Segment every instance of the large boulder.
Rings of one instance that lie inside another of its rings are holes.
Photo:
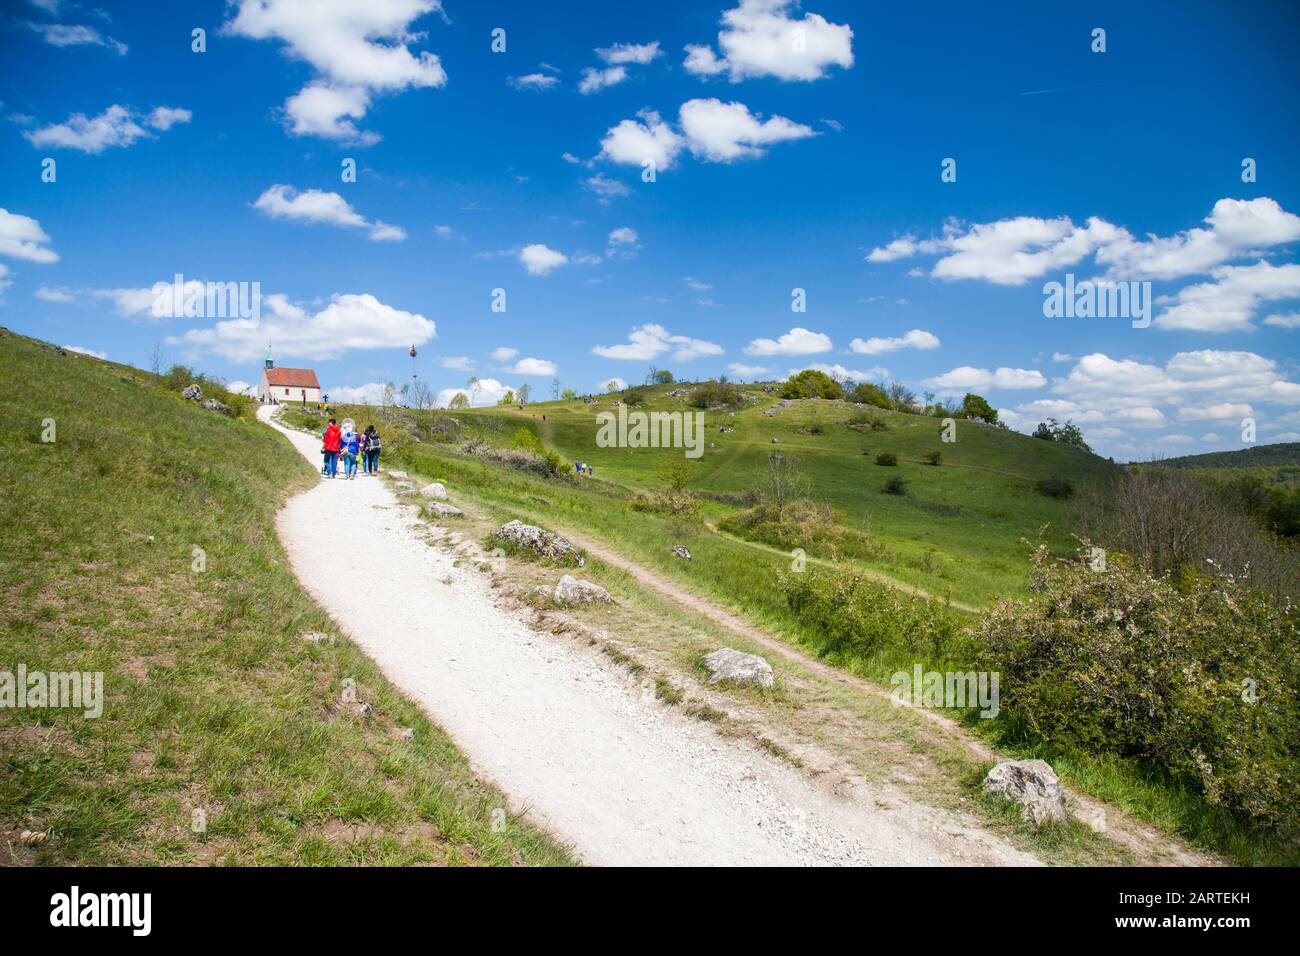
[[[1048,763],[1040,759],[1028,760],[1009,760],[1000,762],[990,770],[983,783],[985,792],[1009,799],[1021,804],[1023,818],[1037,827],[1050,820],[1063,821],[1067,819],[1066,796],[1057,776]]]
[[[464,511],[446,503],[435,501],[426,503],[425,508],[426,513],[431,516],[441,518],[462,516]]]
[[[438,482],[433,482],[424,486],[420,489],[420,493],[423,497],[439,500],[445,500],[449,497],[447,491],[444,485]]]
[[[686,561],[691,560],[691,554],[687,548],[683,545],[674,545],[670,552],[675,556]]]
[[[514,519],[503,526],[494,534],[497,538],[510,543],[520,549],[529,551],[539,557],[552,559],[574,564],[579,567],[585,566],[585,558],[565,539],[559,535]]]
[[[554,601],[559,604],[613,603],[613,599],[606,589],[589,581],[578,579],[566,574],[560,580],[556,586],[552,595]]]
[[[181,395],[185,398],[196,402],[202,400],[202,390],[198,384],[191,384],[181,389]]]
[[[409,476],[407,472],[399,470],[392,470],[387,473],[389,477],[395,480],[405,480],[409,478]]]
[[[215,399],[210,398],[201,403],[201,407],[206,410],[219,412],[225,414],[229,414],[229,407],[223,403]]]
[[[746,653],[724,647],[705,656],[703,660],[711,672],[707,684],[713,684],[726,680],[740,686],[748,686],[771,687],[774,682],[774,673],[767,661],[760,656]]]

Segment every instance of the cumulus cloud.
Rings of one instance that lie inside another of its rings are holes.
[[[603,69],[589,68],[584,69],[578,87],[579,92],[583,94],[590,94],[620,83],[627,79],[627,69],[623,66],[612,66]]]
[[[530,244],[522,249],[519,254],[519,260],[529,274],[539,276],[545,276],[555,269],[565,264],[569,261],[566,255],[543,244]]]
[[[759,356],[796,355],[814,354],[830,351],[833,346],[828,336],[799,327],[795,327],[775,340],[764,338],[753,339],[744,349],[745,354]]]
[[[253,203],[253,207],[271,218],[292,220],[316,224],[327,224],[347,228],[367,229],[369,239],[376,241],[405,240],[405,230],[376,220],[372,222],[356,212],[339,193],[311,189],[301,192],[288,185],[277,184],[270,187]]]
[[[508,362],[519,354],[519,350],[514,348],[506,347],[499,347],[490,353],[490,357],[497,362]]]
[[[447,76],[437,55],[427,50],[414,54],[409,46],[424,36],[410,29],[414,22],[431,13],[442,13],[440,0],[368,0],[360,4],[336,2],[305,3],[300,0],[237,0],[235,16],[222,27],[226,33],[258,40],[283,41],[287,57],[308,63],[318,75],[309,85],[285,102],[292,135],[312,135],[364,144],[376,142],[378,135],[360,132],[353,122],[365,116],[374,95],[446,85]]]
[[[723,355],[723,348],[714,343],[681,335],[670,334],[666,328],[657,324],[645,324],[632,329],[627,343],[611,346],[596,346],[591,349],[593,354],[609,359],[643,361],[671,352],[673,360],[683,362],[706,356]]]
[[[906,348],[914,348],[924,350],[938,348],[941,343],[937,336],[927,331],[912,328],[901,337],[873,337],[866,340],[855,338],[850,344],[850,349],[855,353],[872,355],[881,354]]]
[[[963,366],[924,380],[923,384],[945,394],[953,394],[973,389],[998,388],[1008,390],[1017,390],[1041,388],[1048,383],[1043,375],[1035,370],[1001,367],[991,371],[987,369],[968,366]]]
[[[756,365],[743,363],[730,363],[727,367],[729,372],[733,375],[740,377],[754,377],[771,373],[771,368],[767,366]]]
[[[159,130],[166,130],[176,123],[188,122],[192,116],[188,110],[159,106],[142,118],[126,107],[114,103],[101,114],[92,118],[80,113],[73,114],[64,122],[23,132],[23,136],[35,146],[72,149],[95,155],[113,147],[124,148],[143,138],[150,138],[151,134],[140,122]]]
[[[57,262],[60,258],[49,246],[51,239],[44,231],[36,219],[0,208],[0,256],[46,264]]]
[[[631,257],[640,246],[638,233],[630,227],[620,227],[611,231],[608,235],[606,254],[609,258]]]
[[[254,319],[234,319],[222,320],[207,328],[188,330],[184,335],[167,337],[166,344],[188,348],[197,353],[213,353],[234,361],[254,361],[264,353],[267,341],[274,342],[277,355],[312,360],[334,360],[354,350],[403,349],[412,344],[422,345],[436,335],[435,323],[421,315],[394,308],[367,294],[334,294],[324,308],[312,313],[280,296],[264,296],[261,322]]]
[[[874,367],[863,370],[850,369],[840,364],[813,363],[789,370],[788,375],[794,375],[801,371],[810,369],[822,372],[839,381],[854,381],[858,382],[885,379],[889,374],[888,370],[880,367]]]
[[[726,74],[733,83],[756,77],[772,76],[784,80],[810,81],[824,77],[833,65],[848,69],[853,64],[852,33],[850,26],[831,23],[819,14],[809,13],[797,21],[789,14],[795,0],[741,0],[740,5],[722,14],[723,27],[717,38],[718,53],[710,46],[692,44],[686,47],[685,69],[702,77]]]
[[[656,169],[669,169],[684,148],[703,161],[726,163],[762,156],[770,145],[817,135],[810,127],[778,115],[762,120],[743,103],[697,98],[683,103],[679,111],[680,133],[653,111],[641,111],[639,120],[625,119],[608,131],[601,144],[601,156],[615,163],[641,165],[648,160],[653,161]]]
[[[528,357],[519,360],[507,371],[511,374],[527,376],[554,376],[558,370],[557,364],[548,360],[532,357]]]
[[[1159,328],[1211,332],[1236,331],[1250,329],[1258,309],[1265,302],[1300,298],[1300,265],[1290,264],[1276,267],[1263,260],[1251,266],[1224,266],[1212,270],[1213,281],[1185,286],[1172,299],[1172,304],[1155,319],[1155,325]]]
[[[439,391],[433,404],[438,407],[447,407],[457,394],[463,395],[472,407],[494,406],[509,392],[514,392],[517,396],[517,390],[493,378],[478,378],[473,388],[465,387],[446,388]]]
[[[375,405],[382,404],[385,390],[385,383],[379,382],[370,382],[357,386],[334,386],[328,389],[328,394],[332,402],[344,404]]]

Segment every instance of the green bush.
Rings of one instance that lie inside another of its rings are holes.
[[[938,450],[934,450],[927,453],[924,457],[927,463],[932,466],[940,466],[942,461],[942,454]]]
[[[885,483],[882,490],[886,493],[901,496],[906,495],[906,480],[896,476],[888,479]]]
[[[1060,499],[1067,499],[1073,497],[1074,491],[1072,483],[1067,479],[1057,476],[1051,476],[1038,481],[1036,486],[1039,492],[1050,497]]]
[[[893,409],[893,404],[888,394],[878,385],[863,382],[857,384],[846,396],[848,400],[855,403],[874,406],[883,409]]]
[[[793,375],[781,385],[779,395],[785,399],[815,398],[838,399],[845,397],[842,386],[825,373],[814,369],[806,369]]]
[[[1044,547],[1036,554],[1032,599],[1004,601],[982,616],[976,634],[982,667],[1000,672],[1002,706],[1044,739],[1083,751],[1144,758],[1199,786],[1209,802],[1288,834],[1300,833],[1300,641],[1297,612],[1234,580],[1197,578],[1175,585],[1167,578],[1152,578],[1119,553],[1109,554],[1104,572],[1085,563],[1051,561]]]
[[[898,462],[897,455],[892,452],[881,452],[875,456],[875,464],[882,466],[897,466]]]
[[[847,527],[840,523],[842,516],[831,505],[800,498],[783,506],[764,504],[728,516],[719,522],[720,529],[747,539],[762,542],[787,551],[800,548],[816,556],[830,559],[853,558],[868,560],[893,559],[892,553],[864,531]]]
[[[696,385],[689,394],[688,403],[693,407],[705,409],[717,407],[738,407],[744,404],[743,394],[735,384],[721,380],[715,381],[711,380]]]
[[[868,656],[891,650],[940,658],[950,655],[962,645],[962,628],[953,613],[937,602],[906,595],[896,589],[848,571],[830,572],[807,571],[785,574],[782,583],[788,606],[802,620],[813,625],[821,634],[832,651]]]

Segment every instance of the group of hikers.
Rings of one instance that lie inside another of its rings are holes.
[[[580,475],[586,474],[589,477],[594,474],[594,468],[590,463],[586,463],[579,461],[575,461],[575,470]]]
[[[378,462],[382,444],[379,434],[373,425],[368,425],[363,432],[357,433],[353,422],[346,418],[340,427],[334,418],[330,418],[322,436],[322,451],[323,457],[322,476],[329,478],[337,477],[339,458],[344,460],[344,479],[355,479],[359,460],[364,474],[374,475],[378,473]]]

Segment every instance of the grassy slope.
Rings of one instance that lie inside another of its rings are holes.
[[[706,449],[690,487],[697,491],[741,492],[760,485],[768,453],[775,447],[800,459],[814,498],[827,501],[843,512],[845,524],[869,531],[902,559],[876,567],[904,582],[976,606],[1003,595],[1023,593],[1027,579],[1025,538],[1033,539],[1048,525],[1046,540],[1060,551],[1072,550],[1073,504],[1044,496],[1034,488],[1039,478],[1065,476],[1080,490],[1105,480],[1113,471],[1106,461],[1072,448],[965,421],[957,423],[956,442],[941,443],[938,419],[878,411],[888,430],[862,432],[843,423],[862,410],[843,402],[799,402],[767,418],[761,413],[778,400],[749,385],[759,402],[735,414],[707,412],[706,439],[718,447]],[[614,407],[604,400],[598,407],[570,401],[462,414],[462,420],[501,418],[505,436],[522,424],[534,430],[545,443],[569,460],[593,462],[599,477],[633,487],[659,487],[657,470],[664,457],[680,450],[597,448],[595,413]],[[667,395],[673,385],[644,390],[651,400],[639,410],[686,410],[683,400]],[[906,497],[881,492],[886,478],[898,476],[908,481]],[[892,451],[900,459],[897,468],[874,465],[875,454]],[[943,454],[939,468],[923,462],[930,450]],[[813,423],[823,427],[821,436],[806,432]],[[722,423],[737,428],[734,433],[719,433]],[[732,510],[719,506],[711,509],[715,515]]]
[[[1300,466],[1300,443],[1276,443],[1255,446],[1233,451],[1214,452],[1155,460],[1148,464],[1164,467],[1208,469],[1264,468],[1271,469]]]
[[[284,440],[259,424],[229,420],[152,386],[152,376],[0,332],[0,516],[6,529],[0,576],[5,622],[0,637],[0,669],[103,671],[106,683],[104,716],[93,720],[63,709],[0,710],[0,861],[99,864],[217,862],[282,864],[395,863],[563,864],[567,853],[521,820],[510,820],[502,832],[492,833],[492,810],[505,804],[501,794],[474,779],[450,740],[392,687],[296,584],[274,533],[274,513],[286,492],[309,486],[312,471]],[[355,717],[340,698],[344,681],[352,677],[374,714]],[[190,832],[191,812],[200,807],[209,816],[206,836]],[[19,828],[49,834],[38,847],[18,846]],[[44,418],[56,422],[57,442],[41,443]],[[195,546],[206,551],[206,572],[192,571]],[[301,639],[306,630],[333,636],[319,645]],[[415,728],[414,743],[400,739],[405,727]]]
[[[448,482],[456,494],[503,521],[513,518],[598,538],[627,557],[816,654],[825,655],[822,636],[789,611],[776,577],[790,566],[788,556],[627,507],[627,485],[654,486],[660,452],[595,448],[594,438],[594,410],[575,401],[458,414],[471,428],[500,443],[521,425],[535,430],[551,448],[596,464],[597,479],[568,483],[550,482],[459,455],[443,444],[400,445],[390,430],[386,463]],[[938,578],[893,565],[884,571],[938,592],[945,580],[954,582],[953,593],[984,603],[1000,593],[1022,593],[1028,576],[1028,548],[1019,537],[1033,537],[1044,520],[1055,522],[1048,539],[1065,551],[1074,545],[1067,532],[1071,508],[1032,489],[1032,481],[1048,474],[1064,474],[1078,485],[1104,479],[1112,472],[1107,462],[1051,443],[960,423],[958,443],[939,446],[934,420],[891,414],[891,430],[861,435],[833,422],[848,417],[841,407],[820,403],[782,411],[782,415],[820,416],[827,435],[799,435],[797,425],[764,418],[745,422],[762,411],[750,409],[729,420],[747,426],[733,435],[717,436],[718,413],[709,413],[710,438],[724,447],[706,452],[705,463],[729,453],[753,467],[766,455],[767,446],[754,447],[758,434],[777,433],[783,445],[808,445],[816,495],[826,474],[842,466],[860,479],[839,487],[840,501],[879,507],[881,515],[896,515],[913,505],[876,492],[882,473],[921,477],[916,498],[947,488],[976,500],[958,519],[930,518],[935,523],[951,521],[967,535],[983,534],[990,540],[978,546],[948,537],[958,555],[943,570],[953,575],[981,568],[992,586],[963,589],[954,577]],[[1037,740],[1010,740],[983,721],[971,721],[970,727],[1011,756],[1047,758],[1067,783],[1161,829],[1245,865],[1297,865],[1300,849],[1265,839],[1208,804],[1195,792],[1131,761],[1064,753]],[[911,668],[916,659],[881,656],[873,659],[830,657],[833,663],[887,685],[893,671]],[[860,451],[834,463],[823,447],[854,447],[836,428],[876,450],[896,450],[902,463],[897,469],[859,463]],[[906,524],[888,525],[883,518],[872,528],[898,550],[903,550]],[[945,457],[941,468],[907,462],[938,446]],[[375,409],[347,408],[342,413],[384,426],[382,414]],[[673,543],[686,543],[695,558],[687,564],[669,554]],[[316,430],[318,420],[289,413],[288,420]],[[988,513],[1005,510],[1007,527],[988,521]],[[925,669],[951,670],[949,661],[926,660]],[[725,445],[727,439],[749,434],[748,444]],[[752,485],[740,479],[729,486],[735,491]]]

